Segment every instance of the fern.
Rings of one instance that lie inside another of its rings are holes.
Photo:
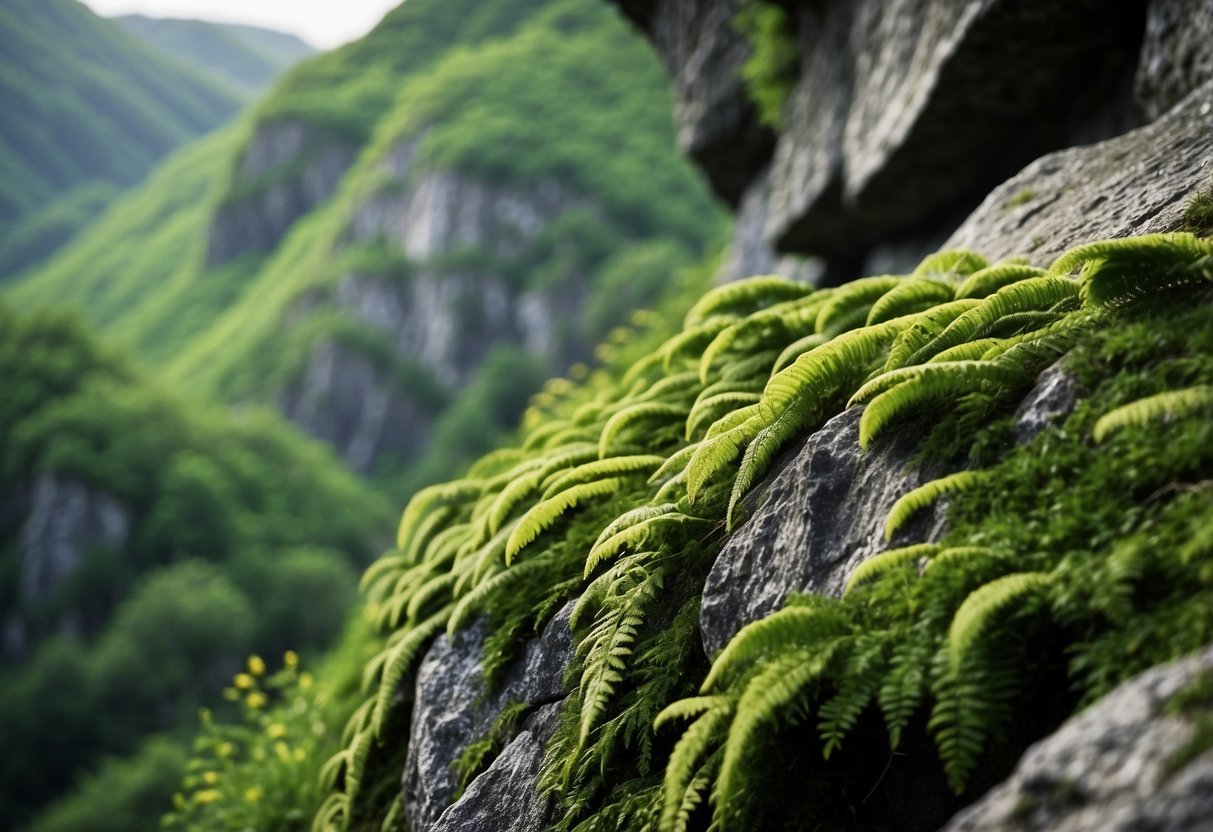
[[[508,566],[524,548],[534,541],[561,518],[565,512],[577,506],[584,501],[612,494],[620,489],[626,481],[618,478],[610,478],[573,486],[562,492],[535,505],[524,514],[507,541],[504,555]]]
[[[687,418],[685,437],[687,441],[698,435],[710,425],[731,411],[757,403],[761,397],[757,392],[733,392],[719,394],[696,404]]]
[[[659,829],[668,832],[685,828],[688,813],[685,806],[688,794],[698,795],[708,783],[695,784],[700,762],[713,742],[717,740],[728,719],[732,716],[732,703],[722,697],[700,697],[673,704],[672,708],[693,701],[697,708],[703,703],[702,713],[680,738],[671,753],[666,769],[663,785],[663,802]],[[671,709],[667,708],[658,719],[658,725],[668,718],[685,718],[681,712],[675,717],[668,716]]]
[[[613,415],[606,423],[601,432],[598,448],[599,458],[606,458],[614,441],[626,430],[639,422],[682,420],[687,417],[687,409],[680,406],[657,402],[646,402],[634,404]]]
[[[1043,276],[1046,270],[1023,264],[1005,263],[988,267],[972,273],[956,287],[955,298],[984,298],[1004,287],[1026,279]]]
[[[648,454],[611,457],[589,462],[567,471],[551,475],[541,486],[545,489],[541,499],[548,499],[573,486],[608,478],[647,475],[657,469],[664,461],[664,457]]]
[[[979,485],[988,475],[983,471],[961,471],[926,483],[911,490],[896,500],[886,520],[884,532],[887,541],[918,511],[929,506],[944,496]]]
[[[991,625],[993,619],[1010,605],[1049,586],[1050,576],[1044,573],[1031,572],[1011,574],[985,584],[967,596],[956,612],[948,631],[949,653],[952,669],[957,670],[973,645]]]
[[[836,291],[821,309],[816,320],[816,332],[829,338],[840,334],[852,327],[843,323],[853,321],[860,323],[868,317],[866,312],[859,318],[859,312],[870,307],[888,292],[902,284],[902,278],[890,276],[856,279]]]
[[[802,337],[786,347],[777,357],[771,369],[772,374],[780,372],[799,357],[805,353],[822,345],[828,340],[824,334],[814,333]]]
[[[939,304],[953,299],[954,291],[950,285],[939,281],[923,278],[911,278],[905,280],[881,296],[872,306],[867,316],[866,325],[880,323],[909,314],[926,310]]]
[[[419,491],[410,501],[403,514],[397,533],[397,549],[404,550],[418,528],[440,508],[461,505],[480,496],[484,483],[479,480],[465,480],[430,486]]]
[[[911,274],[910,278],[949,277],[971,275],[987,267],[987,261],[980,254],[964,249],[943,250],[925,258]]]
[[[1213,410],[1213,386],[1204,385],[1169,391],[1137,400],[1109,411],[1098,419],[1094,426],[1092,434],[1095,441],[1102,444],[1110,434],[1129,426],[1142,426],[1158,421],[1178,419],[1196,413]]]
[[[374,707],[374,715],[371,724],[371,732],[376,738],[380,735],[392,702],[406,673],[425,645],[444,628],[451,610],[450,605],[411,629],[399,630],[389,642],[388,654],[384,663]]]
[[[887,632],[879,631],[854,638],[842,669],[843,680],[836,694],[820,707],[818,731],[823,743],[823,756],[828,759],[854,727],[859,717],[877,695],[887,670],[889,642]]]
[[[790,648],[809,649],[846,633],[850,629],[847,620],[833,605],[825,606],[791,606],[744,626],[716,658],[701,687],[701,692],[707,694],[739,666],[748,664]]]
[[[795,282],[779,276],[754,277],[729,283],[711,290],[692,306],[685,318],[684,327],[691,328],[717,315],[743,315],[776,301],[792,300],[810,294],[814,289],[807,284]]]
[[[686,528],[701,524],[703,520],[677,512],[663,512],[626,526],[605,539],[600,538],[587,556],[584,568],[584,577],[588,578],[600,564],[616,557],[626,548],[636,551],[639,547],[648,542],[655,531],[660,527],[674,526]]]
[[[938,544],[925,543],[889,550],[872,556],[858,565],[848,578],[844,590],[844,595],[848,594],[857,586],[866,581],[871,580],[892,570],[903,564],[913,563],[925,558],[936,556],[942,547]]]

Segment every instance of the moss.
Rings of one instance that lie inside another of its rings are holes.
[[[1010,210],[1024,205],[1032,201],[1036,196],[1036,192],[1029,188],[1023,188],[1004,202],[1001,207],[1005,210]]]
[[[1186,686],[1174,695],[1167,705],[1166,713],[1173,716],[1182,716],[1192,723],[1192,734],[1166,761],[1166,776],[1172,776],[1213,748],[1213,670],[1206,669],[1201,672]]]
[[[784,106],[794,86],[799,57],[787,10],[781,6],[764,0],[743,0],[733,20],[733,26],[749,41],[750,53],[741,69],[741,76],[747,93],[757,110],[761,123],[777,129],[783,126]]]
[[[1208,236],[1213,233],[1213,185],[1208,185],[1193,196],[1186,206],[1184,211],[1182,229],[1186,230],[1201,236]]]
[[[474,778],[484,771],[492,762],[504,747],[516,734],[521,720],[529,710],[527,703],[520,701],[511,701],[504,705],[484,737],[468,745],[456,759],[453,765],[457,778],[456,800],[461,795]]]

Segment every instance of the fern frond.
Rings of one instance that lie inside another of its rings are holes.
[[[752,415],[739,425],[713,436],[710,428],[707,437],[698,444],[695,452],[687,466],[687,493],[690,500],[695,501],[706,484],[719,471],[734,461],[741,452],[742,447],[761,431],[763,424],[762,416]],[[721,422],[744,413],[747,408],[724,417]]]
[[[397,549],[406,550],[406,545],[423,522],[441,508],[461,505],[479,497],[485,484],[480,480],[465,479],[426,487],[417,492],[410,501],[403,514],[397,531]]]
[[[944,548],[928,560],[924,572],[941,569],[956,564],[963,564],[967,561],[979,559],[995,559],[1002,558],[1005,553],[999,550],[988,547],[967,545]]]
[[[586,463],[598,458],[598,450],[596,445],[580,444],[546,456],[543,465],[519,477],[502,490],[488,515],[488,527],[491,534],[496,534],[515,508],[535,492],[548,477],[557,472]]]
[[[553,474],[540,486],[545,489],[540,499],[547,499],[572,486],[607,478],[647,475],[654,471],[665,461],[664,457],[655,455],[641,454],[610,457],[585,463],[570,470]]]
[[[809,295],[814,290],[810,285],[793,281],[777,275],[753,277],[719,286],[707,292],[689,310],[684,321],[684,328],[690,328],[718,315],[744,315],[775,302],[791,300]]]
[[[693,526],[707,521],[678,512],[663,512],[627,526],[621,529],[609,537],[595,544],[588,554],[584,566],[583,577],[588,578],[601,563],[615,558],[626,548],[635,551],[649,541],[650,537],[659,527],[672,526]]]
[[[607,457],[612,443],[626,430],[638,422],[659,420],[664,421],[682,420],[686,418],[687,409],[681,406],[657,402],[644,402],[632,405],[614,414],[603,427],[599,438],[598,451],[600,459]]]
[[[507,541],[505,555],[507,566],[511,563],[522,550],[558,521],[565,512],[577,506],[584,501],[612,494],[619,490],[624,484],[626,480],[611,478],[574,486],[550,498],[536,504],[524,514]]]
[[[949,284],[927,278],[912,278],[904,280],[881,296],[871,307],[865,324],[871,325],[927,309],[954,299],[953,289]]]
[[[798,435],[804,433],[811,422],[816,411],[808,401],[796,403],[786,409],[773,421],[759,432],[747,446],[732,486],[726,517],[726,529],[731,531],[734,526],[736,509],[750,490],[767,472],[778,454],[789,441]]]
[[[884,531],[885,540],[889,540],[905,523],[913,514],[930,505],[942,497],[980,484],[990,476],[987,471],[966,470],[933,480],[917,487],[904,494],[894,503],[886,520]]]
[[[654,720],[653,726],[654,730],[659,730],[672,721],[696,718],[709,711],[716,709],[731,710],[732,704],[726,696],[720,695],[707,695],[690,697],[676,701],[665,707]]]
[[[1071,274],[1074,270],[1091,262],[1111,259],[1136,260],[1161,266],[1187,263],[1213,252],[1213,245],[1187,232],[1153,234],[1099,241],[1078,246],[1059,256],[1048,269],[1048,275],[1062,276]]]
[[[1016,390],[1031,384],[1031,377],[1011,364],[979,361],[957,361],[922,365],[896,370],[878,377],[855,394],[851,402],[883,389],[865,408],[860,418],[859,437],[860,446],[866,449],[874,438],[899,416],[909,410],[930,401],[953,401],[968,393],[981,388],[993,388],[997,390]]]
[[[821,308],[816,321],[816,332],[829,338],[840,334],[851,326],[844,326],[842,322],[853,321],[860,325],[863,320],[856,320],[860,310],[869,308],[880,298],[902,282],[902,278],[894,276],[880,276],[857,279],[836,290],[828,302]],[[865,312],[863,319],[867,317]]]
[[[412,563],[405,555],[398,553],[388,553],[373,562],[365,571],[360,579],[359,588],[360,593],[367,594],[371,587],[382,580],[391,581],[404,570],[410,567]]]
[[[819,294],[779,304],[746,317],[719,333],[707,346],[700,357],[699,374],[701,383],[707,383],[713,365],[729,351],[743,352],[748,350],[734,348],[740,344],[752,351],[755,344],[773,341],[781,343],[812,333],[820,310],[827,298]]]
[[[777,357],[771,369],[771,374],[777,373],[784,369],[801,355],[824,344],[828,339],[824,334],[814,333],[802,337],[786,347]]]
[[[426,644],[443,630],[452,608],[448,606],[412,628],[399,631],[399,637],[389,649],[375,699],[374,714],[370,729],[367,733],[376,737],[380,735],[395,696],[407,672]]]
[[[911,274],[911,278],[964,276],[973,274],[989,266],[986,259],[979,254],[965,249],[954,249],[941,251],[926,257]]]
[[[468,624],[475,615],[484,609],[486,603],[501,592],[533,575],[551,568],[551,562],[544,558],[536,558],[515,564],[475,587],[471,592],[464,596],[454,605],[446,625],[446,632],[451,636]]]
[[[900,331],[891,344],[888,356],[884,366],[885,370],[899,369],[912,363],[911,358],[915,355],[958,317],[979,305],[981,301],[974,299],[961,299],[942,304],[918,314],[911,325]]]
[[[741,629],[729,642],[716,658],[701,687],[701,694],[708,694],[721,680],[741,666],[789,649],[811,650],[821,643],[835,639],[849,631],[850,624],[847,618],[832,606],[789,606],[765,618],[752,622]]]
[[[658,828],[664,832],[675,832],[679,827],[679,818],[684,815],[684,804],[695,778],[695,774],[699,764],[713,742],[718,740],[732,713],[732,704],[720,697],[699,697],[698,700],[715,700],[702,710],[701,715],[681,736],[671,753],[664,776],[662,811]],[[668,708],[659,719],[667,718]]]
[[[697,359],[705,347],[719,334],[735,322],[734,318],[712,318],[685,329],[665,342],[659,349],[663,369],[668,372],[672,369],[676,360],[684,356],[693,356]]]
[[[439,533],[459,511],[455,507],[450,505],[437,508],[428,516],[417,523],[412,532],[406,537],[397,539],[402,544],[405,557],[413,564],[423,561],[422,555],[435,535]]]
[[[689,441],[700,432],[726,414],[740,408],[755,404],[761,399],[758,392],[733,392],[719,394],[696,404],[687,418],[685,437]]]
[[[991,625],[994,618],[1012,604],[1049,586],[1052,577],[1048,574],[1041,572],[1027,572],[1008,575],[985,584],[968,595],[957,610],[948,631],[949,658],[954,672],[959,668],[967,653]]]
[[[1101,444],[1110,434],[1129,426],[1143,426],[1154,422],[1178,419],[1196,413],[1213,410],[1213,386],[1201,385],[1178,390],[1173,390],[1140,399],[1107,412],[1098,419],[1093,428],[1093,439]]]
[[[940,551],[941,545],[932,543],[923,543],[889,550],[872,556],[858,565],[848,578],[844,590],[844,596],[850,593],[854,587],[889,571],[905,563],[912,563],[924,558],[931,558]]]
[[[854,727],[862,713],[874,699],[883,681],[888,664],[888,634],[882,630],[855,638],[841,669],[842,680],[836,693],[819,708],[818,732],[823,742],[823,757],[828,759]]]
[[[1004,287],[1022,280],[1043,276],[1046,270],[1027,265],[1012,263],[1002,263],[985,268],[970,274],[956,289],[955,298],[984,298]]]
[[[1027,279],[1005,286],[953,320],[942,332],[907,359],[906,364],[920,364],[938,353],[962,343],[983,337],[1005,316],[1019,312],[1047,310],[1062,300],[1078,297],[1078,285],[1068,278],[1045,276]]]
[[[457,576],[453,572],[439,573],[417,589],[411,598],[407,607],[407,617],[409,621],[415,622],[427,604],[437,598],[445,598],[448,605],[451,601],[452,590]]]

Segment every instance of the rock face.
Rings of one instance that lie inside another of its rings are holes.
[[[867,558],[890,547],[937,537],[943,530],[943,510],[938,504],[929,517],[919,518],[888,544],[883,537],[883,524],[894,501],[906,491],[947,472],[931,471],[902,474],[920,438],[904,432],[872,446],[866,454],[858,444],[859,407],[840,413],[804,441],[760,492],[759,504],[748,521],[735,532],[717,558],[705,584],[699,619],[706,655],[714,656],[742,626],[778,610],[791,592],[811,592],[840,597],[849,573]]]
[[[1213,79],[1213,52],[1208,45],[1213,42],[1213,7],[1205,0],[1153,0],[1149,6],[1140,62],[1135,80],[1135,91],[1146,116],[1151,119],[1158,118],[1203,84]]]
[[[353,146],[317,137],[308,125],[293,120],[262,123],[247,145],[225,199],[215,213],[208,231],[206,263],[208,267],[218,266],[247,253],[265,253],[273,250],[296,220],[333,194],[356,154]]]
[[[405,815],[411,831],[492,829],[539,830],[547,827],[551,806],[534,789],[544,743],[555,726],[555,717],[564,696],[563,677],[574,652],[569,625],[571,603],[557,614],[508,671],[502,684],[486,692],[480,665],[487,625],[482,621],[456,634],[453,639],[443,636],[429,649],[418,670],[412,721],[403,784]],[[466,747],[487,735],[499,713],[509,704],[523,704],[522,730],[509,742],[486,771],[477,776],[463,796],[456,802],[457,776],[452,765]],[[508,804],[496,799],[509,794]],[[501,813],[509,805],[508,820]]]
[[[1213,176],[1213,158],[1208,139],[1213,133],[1213,82],[1209,82],[1156,122],[1100,144],[1068,149],[1043,157],[992,192],[946,243],[946,247],[977,248],[990,259],[1024,254],[1043,266],[1072,245],[1087,240],[1173,230],[1180,225],[1186,200]]]
[[[1213,826],[1213,752],[1208,750],[1177,771],[1171,771],[1175,753],[1192,738],[1196,729],[1190,716],[1166,713],[1170,700],[1204,674],[1205,685],[1213,676],[1213,647],[1191,658],[1148,671],[1127,682],[1061,727],[1055,734],[1029,748],[1011,777],[947,824],[944,832],[1038,832],[1128,832],[1132,830],[1168,830],[1172,832],[1197,832]]]

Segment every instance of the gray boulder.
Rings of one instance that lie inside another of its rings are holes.
[[[1205,832],[1213,828],[1213,752],[1207,749],[1179,770],[1174,770],[1175,753],[1194,736],[1196,728],[1190,715],[1168,713],[1168,703],[1182,690],[1202,678],[1206,687],[1213,678],[1213,647],[1191,658],[1147,671],[1116,689],[1028,750],[1011,776],[947,824],[943,832],[1136,832],[1140,830],[1167,830],[1171,832]]]
[[[1042,157],[993,191],[946,243],[947,248],[972,248],[992,259],[1027,254],[1035,264],[1045,265],[1068,248],[1083,241],[1173,230],[1180,226],[1186,202],[1213,174],[1213,82],[1209,82],[1157,121],[1117,138],[1086,147],[1072,148]]]
[[[449,638],[442,635],[426,654],[418,669],[403,786],[405,816],[412,832],[428,832],[435,829],[497,829],[505,826],[464,826],[456,818],[477,816],[486,811],[499,811],[501,803],[481,805],[484,793],[510,793],[510,815],[521,814],[521,807],[542,814],[532,781],[539,763],[531,761],[535,745],[541,747],[554,724],[555,714],[564,696],[563,677],[574,652],[569,625],[571,602],[553,617],[539,637],[531,641],[520,658],[511,666],[499,688],[487,691],[480,665],[488,626],[483,620]],[[506,704],[523,703],[531,717],[490,768],[475,778],[462,798],[456,803],[457,775],[452,766],[466,747],[486,736]]]

